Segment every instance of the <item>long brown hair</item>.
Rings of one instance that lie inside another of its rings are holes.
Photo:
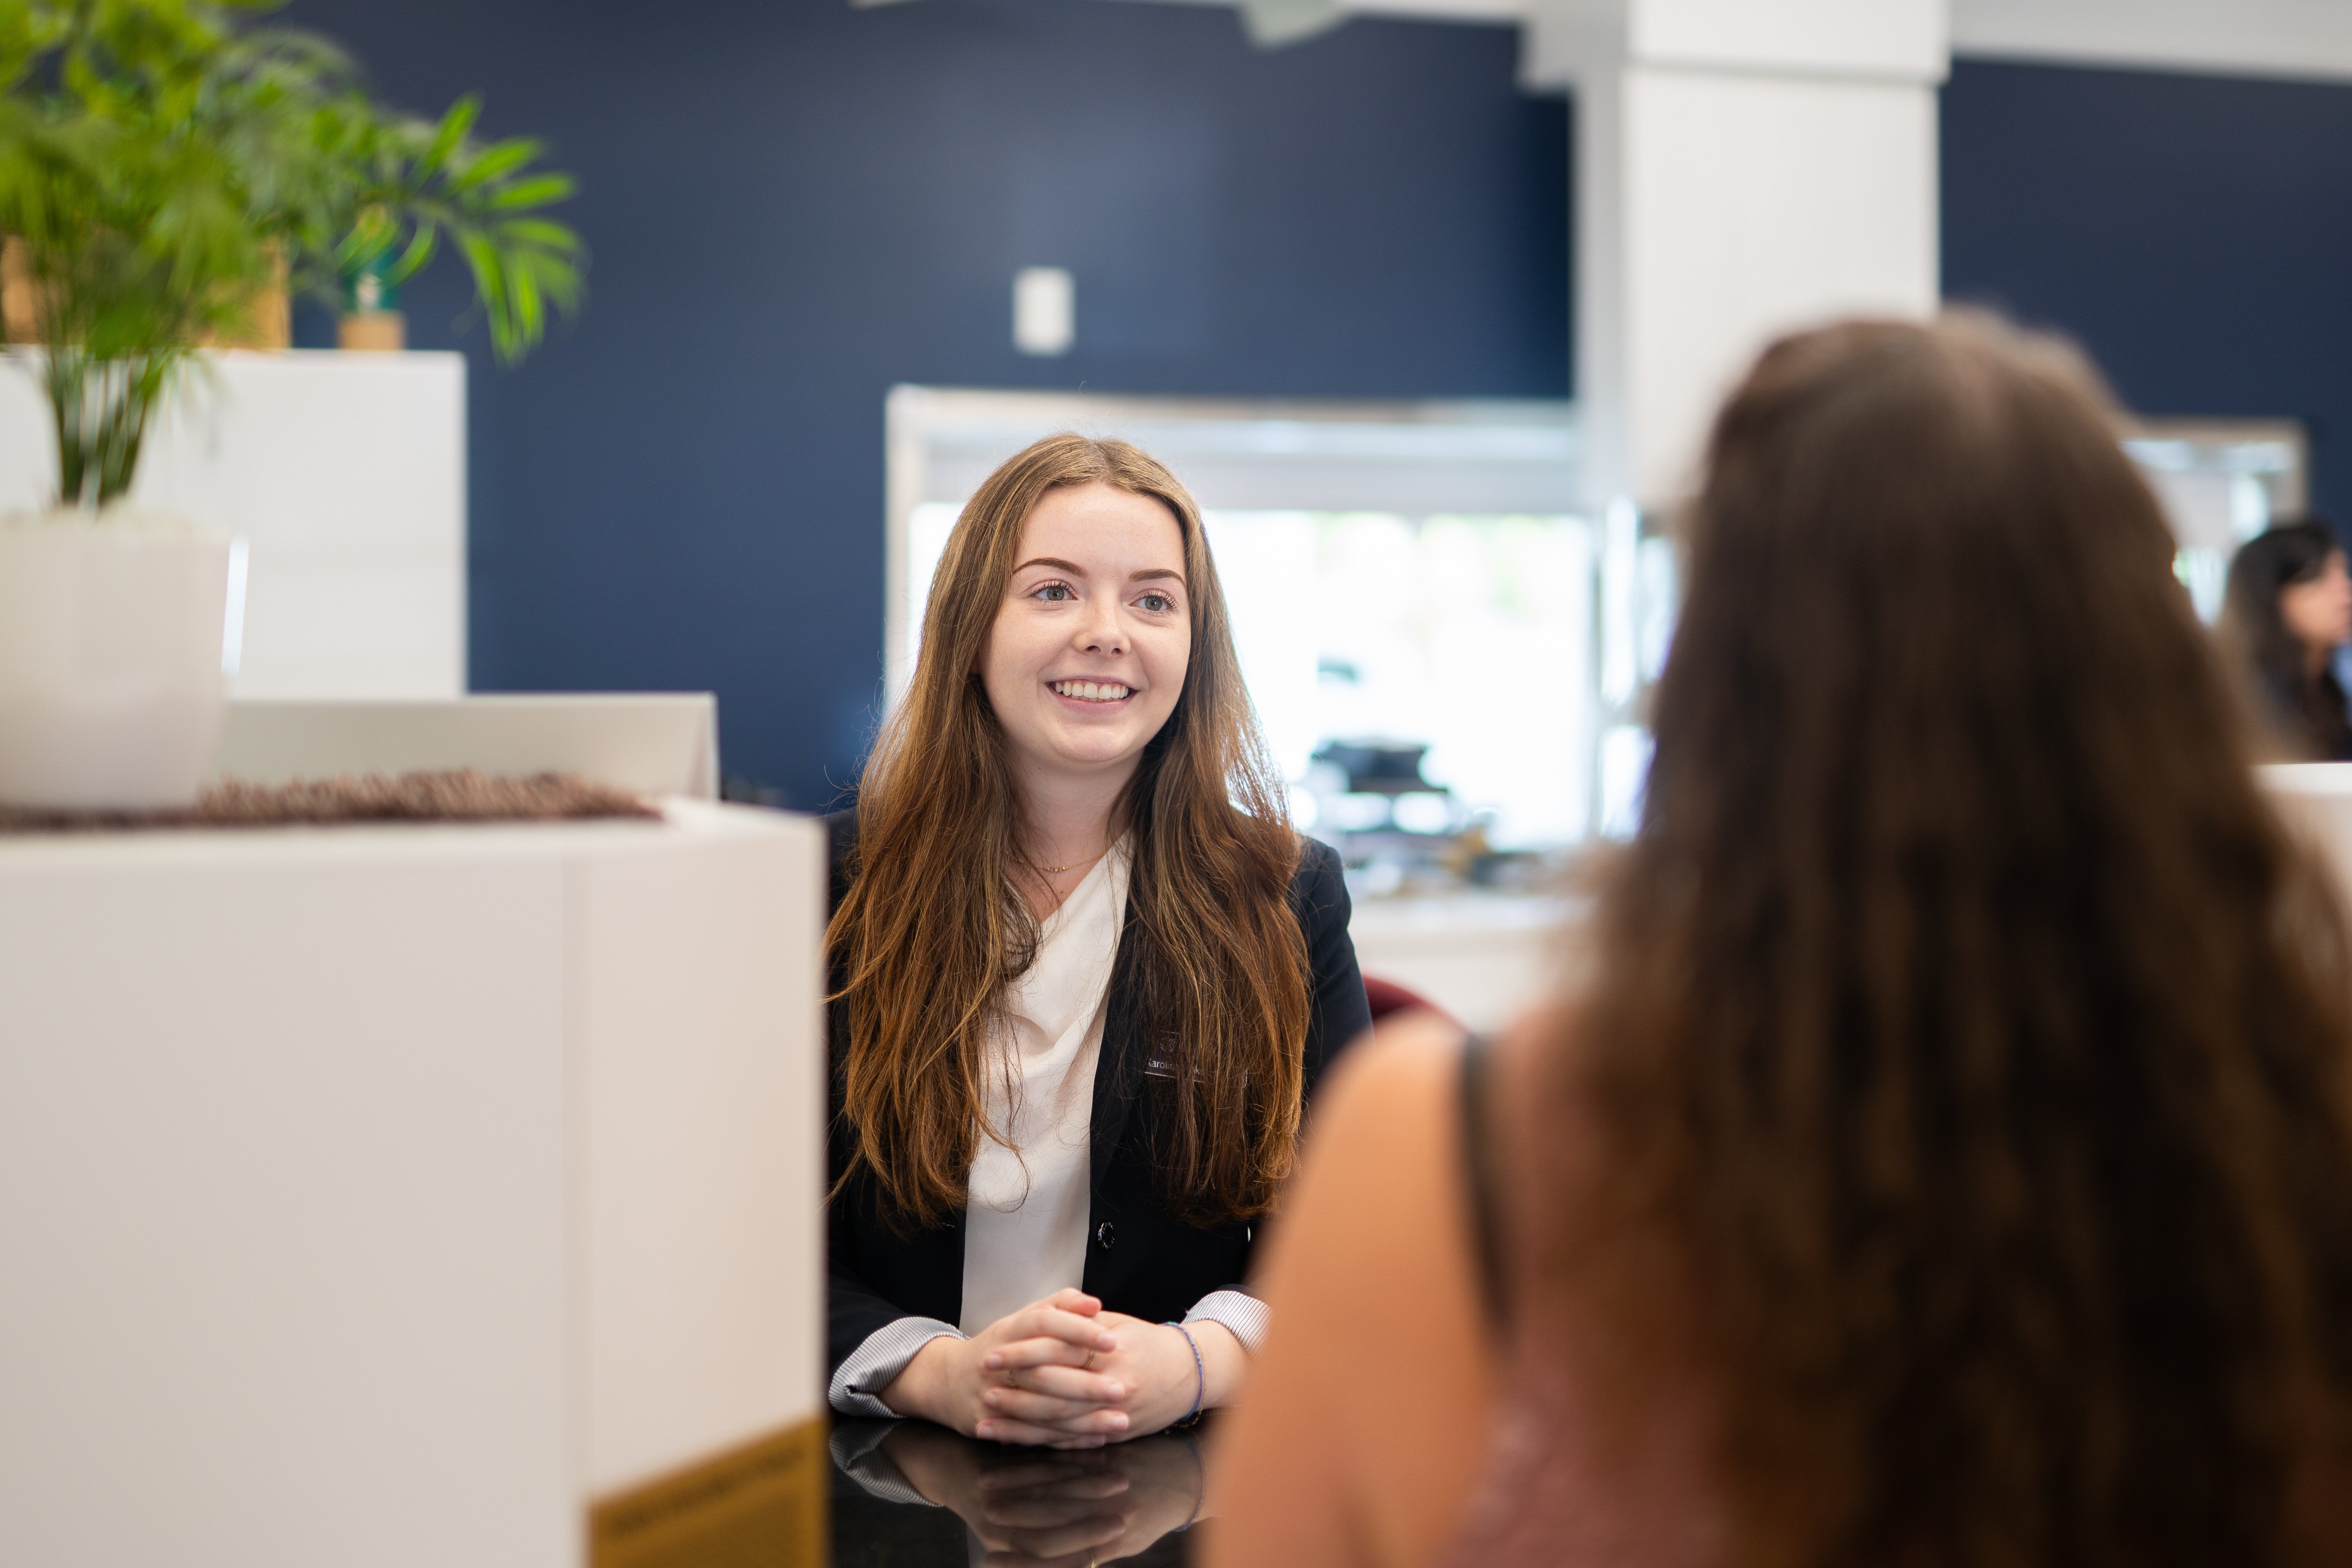
[[[2311,1561],[2287,1527],[2290,1498],[2342,1457],[2352,1384],[2352,1141],[2344,1081],[2352,1012],[2346,923],[2322,870],[2293,845],[2260,794],[2227,679],[2169,570],[2173,546],[2154,499],[2119,450],[2105,391],[2070,349],[1978,316],[1927,324],[1848,323],[1771,347],[1720,413],[1688,527],[1689,595],[1654,709],[1655,749],[1641,827],[1602,894],[1591,988],[1548,1089],[1591,1107],[1600,1129],[1599,1200],[1580,1226],[1551,1222],[1549,1285],[1586,1293],[1617,1342],[1700,1368],[1718,1405],[1720,1467],[1741,1562],[1777,1568],[2264,1565]]]
[[[1221,589],[1195,503],[1167,468],[1129,444],[1066,435],[1045,438],[1007,461],[980,489],[956,522],[929,594],[913,681],[869,756],[857,795],[858,849],[851,884],[827,931],[847,1032],[841,1070],[855,1153],[842,1182],[870,1176],[893,1224],[934,1225],[962,1205],[979,1138],[997,1136],[984,1111],[992,1026],[1006,985],[1031,963],[1037,926],[1007,874],[1022,862],[1021,807],[1000,728],[976,671],[1016,563],[1023,525],[1047,489],[1100,482],[1161,502],[1181,530],[1190,605],[1191,658],[1173,713],[1147,747],[1118,812],[1133,850],[1118,982],[1147,1027],[1162,1184],[1175,1213],[1201,1224],[1264,1213],[1295,1162],[1307,1012],[1306,946],[1286,899],[1300,847],[1242,681]]]

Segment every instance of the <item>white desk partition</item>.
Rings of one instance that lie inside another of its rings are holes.
[[[2304,833],[2331,860],[2348,900],[2352,900],[2352,763],[2295,763],[2264,766],[2257,771],[2292,826]]]
[[[1362,973],[1403,986],[1476,1031],[1497,1032],[1549,996],[1559,984],[1565,926],[1582,910],[1580,902],[1567,899],[1467,890],[1447,895],[1360,899],[1353,906],[1349,932]]]
[[[289,829],[0,838],[0,1563],[46,1568],[412,1568],[420,1564],[616,1568],[730,1562],[815,1568],[824,1556],[822,828],[808,817],[679,801],[664,822]]]
[[[146,438],[133,501],[190,519],[247,542],[243,629],[230,694],[241,698],[449,698],[464,692],[467,678],[466,364],[456,353],[369,353],[299,351],[207,353],[194,363],[175,402]],[[54,435],[34,353],[0,353],[0,514],[47,506],[57,486]]]
[[[717,700],[709,693],[621,693],[612,694],[488,695],[434,701],[233,701],[228,707],[216,768],[218,776],[265,784],[357,773],[471,767],[491,773],[566,773],[640,794],[717,798]]]

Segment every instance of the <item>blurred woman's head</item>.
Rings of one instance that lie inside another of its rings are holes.
[[[2088,366],[2055,342],[1967,315],[1929,325],[1861,322],[1791,337],[1769,349],[1718,416],[1689,528],[1689,594],[1656,700],[1644,821],[1603,898],[1601,961],[1561,1090],[1591,1097],[1608,1157],[1597,1230],[1562,1223],[1552,1279],[1602,1279],[1594,1304],[1636,1345],[1699,1358],[1722,1400],[1723,1471],[1754,1563],[2280,1563],[2283,1499],[2315,1435],[2340,1439],[2352,1367],[2352,1153],[2341,1080],[2352,977],[2334,898],[2260,799],[2229,687],[2171,572],[2173,545],[2156,501],[2117,447],[2110,405]]]
[[[2352,639],[2352,576],[2347,575],[2345,550],[2331,530],[2317,521],[2298,521],[2275,526],[2242,546],[2231,563],[2224,614],[2244,628],[2257,649],[2266,657],[2292,657],[2298,666]]]
[[[2351,741],[2342,692],[2327,668],[2333,650],[2352,640],[2352,582],[2342,544],[2331,528],[2316,521],[2301,521],[2276,526],[2242,546],[2231,563],[2220,633],[2224,647],[2239,666],[2263,721],[2274,729],[2273,740],[2288,753],[2326,758],[2343,755]]]

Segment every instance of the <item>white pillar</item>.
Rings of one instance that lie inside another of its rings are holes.
[[[1659,505],[1687,492],[1712,410],[1758,349],[1781,331],[1846,313],[1926,315],[1938,303],[1937,92],[1948,61],[1946,0],[1535,0],[1527,36],[1527,74],[1532,85],[1570,85],[1576,101],[1577,388],[1586,440],[1588,500]]]

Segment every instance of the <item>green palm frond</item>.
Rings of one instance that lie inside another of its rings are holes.
[[[350,272],[388,258],[391,281],[413,276],[449,243],[467,260],[498,360],[514,363],[542,342],[551,316],[576,312],[584,295],[585,252],[576,233],[546,213],[574,192],[572,177],[539,166],[544,149],[533,140],[477,141],[478,103],[465,98],[435,121],[390,111],[368,98],[350,60],[331,43],[304,33],[250,25],[278,0],[0,0],[0,234],[15,237],[40,304],[37,339],[52,346],[47,380],[61,441],[77,445],[61,461],[60,495],[110,500],[129,485],[147,414],[198,342],[237,326],[255,297],[282,273],[300,289],[331,299]]]

